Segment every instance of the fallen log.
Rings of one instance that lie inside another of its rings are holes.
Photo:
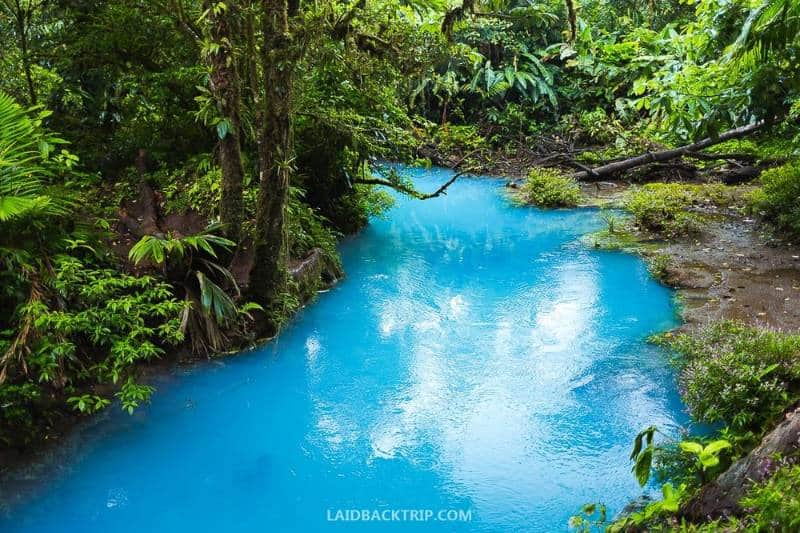
[[[760,445],[734,464],[714,481],[704,486],[698,493],[682,506],[679,513],[683,517],[691,521],[700,521],[739,514],[741,510],[738,503],[753,483],[762,483],[775,472],[774,459],[777,453],[785,457],[797,453],[800,448],[800,408],[793,408],[779,425],[764,437]]]
[[[694,153],[717,144],[746,136],[762,128],[766,122],[761,121],[749,125],[740,127],[723,133],[716,137],[709,137],[697,142],[672,149],[655,152],[649,152],[623,160],[610,163],[591,169],[575,173],[573,177],[578,180],[589,181],[597,181],[633,168],[651,163],[666,161]]]
[[[712,154],[700,152],[690,152],[684,155],[691,158],[707,161],[715,161],[719,160],[730,161],[743,161],[752,162],[757,160],[758,156],[752,154],[742,153],[730,153]]]

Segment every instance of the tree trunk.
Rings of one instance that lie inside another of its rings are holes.
[[[568,14],[568,19],[570,31],[570,43],[574,42],[577,36],[577,12],[574,0],[565,0],[566,5]]]
[[[217,130],[221,135],[218,143],[220,164],[222,172],[222,185],[220,209],[220,219],[223,225],[223,234],[234,240],[239,241],[243,212],[243,170],[240,139],[241,132],[240,109],[240,88],[233,48],[233,26],[231,18],[235,8],[234,0],[227,0],[228,9],[217,11],[213,8],[214,0],[205,0],[204,5],[209,14],[211,40],[219,47],[210,53],[208,59],[211,67],[210,84],[222,120],[227,123],[227,128]]]
[[[248,95],[248,102],[258,117],[260,112],[257,59],[255,32],[255,15],[253,11],[254,8],[251,1],[247,8],[244,20],[244,25],[243,29],[245,45],[245,57],[243,63],[247,73]],[[260,124],[260,120],[256,120],[256,124]]]
[[[650,163],[666,161],[696,152],[725,141],[740,138],[755,132],[764,126],[764,120],[756,123],[730,130],[721,134],[715,138],[706,138],[700,141],[674,149],[657,152],[650,152],[627,159],[611,163],[592,169],[580,172],[573,175],[575,179],[587,181],[596,181],[627,170]]]
[[[259,141],[260,182],[256,219],[256,232],[254,246],[255,259],[250,279],[250,289],[257,302],[263,306],[266,312],[265,333],[274,334],[281,316],[280,297],[287,282],[287,239],[285,223],[285,209],[288,197],[289,177],[292,158],[291,104],[292,90],[292,69],[290,53],[291,42],[288,27],[288,0],[262,0],[264,45],[262,58],[264,90],[263,114]]]
[[[31,65],[27,30],[33,13],[33,7],[29,5],[27,12],[18,1],[14,15],[15,23],[24,74],[25,76],[29,99],[29,102],[32,106],[37,104],[37,98],[32,76],[32,69]]]
[[[785,457],[797,452],[800,447],[800,408],[795,408],[785,417],[784,421],[764,437],[760,445],[734,464],[714,481],[706,485],[692,498],[681,507],[680,515],[692,521],[706,521],[709,517],[716,518],[741,513],[738,503],[753,484],[763,482],[775,472],[774,457],[779,454]]]

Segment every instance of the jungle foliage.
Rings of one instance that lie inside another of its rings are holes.
[[[753,138],[726,142],[718,150],[746,156],[748,164],[770,163],[747,200],[718,184],[646,184],[631,191],[625,204],[639,227],[659,238],[693,233],[703,222],[703,206],[744,207],[788,236],[800,235],[800,2],[796,0],[654,0],[640,4],[623,0],[327,0],[139,0],[135,2],[0,0],[0,311],[0,442],[20,449],[57,429],[70,414],[94,413],[115,402],[129,412],[146,403],[153,391],[141,377],[146,364],[167,355],[212,356],[274,335],[310,293],[290,272],[305,260],[322,257],[323,273],[312,288],[341,275],[335,243],[392,206],[385,188],[426,199],[405,176],[381,172],[383,160],[417,161],[435,157],[460,166],[478,159],[487,165],[526,153],[522,197],[545,207],[577,205],[580,187],[570,172],[719,134],[729,128],[765,124]],[[713,438],[668,444],[656,442],[656,430],[642,434],[633,458],[639,479],[649,479],[651,465],[671,472],[660,501],[632,516],[635,527],[664,522],[690,492],[748,449],[793,399],[798,382],[796,337],[725,323],[698,336],[668,339],[677,354],[687,400],[698,420],[727,426]],[[749,497],[757,526],[790,519],[792,499],[782,509],[775,495],[795,485],[797,469],[788,469]],[[592,506],[576,527],[598,527],[608,521],[600,506]],[[664,258],[652,261],[656,274],[669,268]],[[564,163],[563,150],[578,156]],[[622,232],[610,221],[609,235]]]

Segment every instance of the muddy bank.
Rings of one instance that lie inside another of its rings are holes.
[[[701,325],[711,321],[729,319],[742,321],[750,325],[790,331],[800,330],[800,248],[793,244],[774,240],[754,220],[736,216],[726,216],[721,220],[710,221],[695,239],[685,239],[666,243],[658,250],[670,256],[672,264],[666,269],[666,282],[679,288],[684,305],[684,319],[690,324]]]
[[[768,225],[743,215],[737,209],[718,209],[712,206],[705,206],[696,210],[706,218],[699,233],[689,236],[659,240],[635,230],[633,235],[643,247],[639,250],[646,256],[664,254],[670,258],[662,280],[677,289],[683,305],[682,317],[686,323],[682,328],[690,329],[718,320],[737,320],[753,326],[790,331],[800,331],[800,245],[777,237]],[[581,185],[585,205],[620,206],[623,194],[630,188],[630,183],[618,181]]]

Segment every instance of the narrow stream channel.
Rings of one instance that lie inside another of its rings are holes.
[[[422,202],[400,198],[390,214],[341,246],[348,278],[307,308],[276,341],[252,353],[202,364],[159,379],[152,404],[131,417],[118,412],[84,433],[74,452],[31,498],[14,505],[0,520],[1,531],[139,532],[387,530],[442,531],[567,531],[567,520],[582,504],[603,499],[612,516],[641,491],[630,471],[628,456],[633,435],[651,423],[668,430],[687,423],[664,352],[644,342],[648,335],[676,325],[671,291],[651,279],[642,261],[631,255],[586,249],[579,237],[604,226],[596,209],[543,211],[514,206],[505,198],[502,180],[463,178],[453,185],[446,196]],[[450,170],[414,171],[419,189],[433,190],[451,175]],[[373,521],[351,522],[354,510],[368,510]]]

